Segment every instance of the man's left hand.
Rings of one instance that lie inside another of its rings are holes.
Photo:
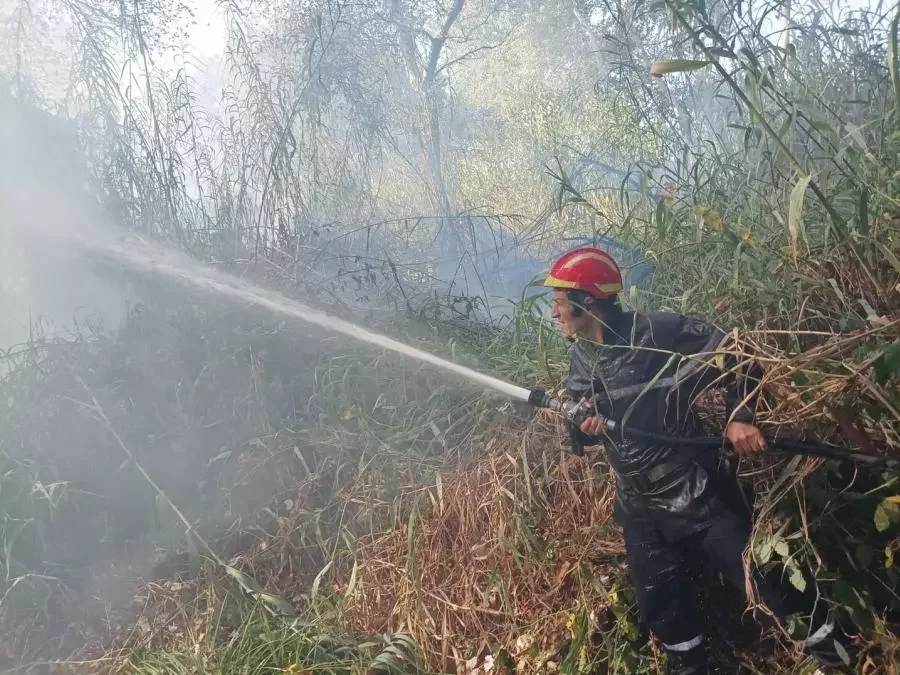
[[[752,424],[734,421],[728,424],[725,431],[726,438],[731,443],[738,455],[745,456],[760,452],[766,449],[766,441],[764,437],[757,427]]]

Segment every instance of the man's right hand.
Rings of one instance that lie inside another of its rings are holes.
[[[738,455],[745,456],[760,452],[766,449],[766,442],[765,438],[758,428],[752,424],[736,421],[732,421],[726,426],[725,435],[727,440],[731,443]]]
[[[597,416],[593,416],[586,419],[580,426],[580,430],[585,434],[591,436],[598,436],[604,433],[606,429],[606,425],[605,420]]]

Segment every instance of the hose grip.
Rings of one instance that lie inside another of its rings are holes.
[[[605,423],[607,430],[613,430],[617,427],[615,421],[607,419],[599,414],[596,408],[596,397],[590,398],[586,397],[578,401],[564,401],[551,396],[543,388],[534,388],[529,392],[528,403],[536,407],[552,409],[562,413],[573,426],[579,427],[584,420],[590,417],[597,416]]]

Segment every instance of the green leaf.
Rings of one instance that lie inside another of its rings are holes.
[[[225,565],[225,570],[228,575],[235,579],[240,586],[247,592],[251,594],[262,592],[262,588],[256,581],[256,580],[237,569],[229,565]]]
[[[801,571],[798,567],[792,567],[789,578],[790,583],[801,593],[805,591],[807,583]]]
[[[812,127],[824,135],[837,139],[838,135],[836,131],[823,112],[813,105],[807,105],[804,109],[808,121]]]
[[[836,651],[843,664],[847,666],[851,666],[851,659],[845,648],[836,640],[833,641]]]
[[[777,495],[782,489],[786,483],[795,479],[797,470],[801,462],[804,458],[800,455],[796,455],[789,460],[768,492],[769,495]]]
[[[888,382],[891,378],[900,374],[900,343],[894,343],[886,347],[883,352],[872,364],[874,377],[876,384],[883,385]]]
[[[869,148],[863,133],[862,127],[848,123],[847,128],[847,133],[856,143],[863,152],[871,161],[875,162],[879,161]],[[868,188],[864,186],[864,191]]]
[[[497,654],[496,663],[501,670],[507,670],[515,668],[515,663],[512,657],[508,651],[502,648]]]
[[[400,673],[418,672],[422,670],[419,656],[420,650],[416,642],[409,636],[399,633],[386,638],[383,650],[372,661],[369,666],[370,670],[377,672]]]
[[[772,538],[767,538],[756,548],[756,555],[758,563],[765,564],[771,560],[774,548]]]
[[[801,616],[797,614],[792,614],[787,617],[785,626],[792,639],[799,641],[803,640],[809,633],[808,626]]]
[[[881,242],[875,242],[881,249],[888,261],[892,266],[897,273],[900,273],[900,259],[886,246]]]
[[[875,527],[878,532],[883,532],[889,528],[891,523],[889,515],[883,502],[876,507],[874,515],[874,521]]]
[[[255,594],[255,597],[268,605],[278,613],[288,616],[292,616],[294,612],[292,605],[285,599],[280,596],[273,595],[268,593],[263,592]]]
[[[790,553],[788,543],[782,539],[779,539],[774,546],[774,550],[779,556],[783,558],[787,558]]]
[[[803,372],[799,370],[795,370],[795,371],[791,373],[791,380],[794,385],[801,386],[808,385],[810,381],[809,377]]]
[[[407,525],[407,539],[406,572],[410,578],[416,578],[416,533],[418,513],[418,504],[414,501]]]
[[[703,60],[672,59],[674,60],[658,60],[653,62],[650,70],[650,74],[655,77],[661,77],[666,74],[682,72],[688,72],[700,69],[706,67],[712,61]]]
[[[314,579],[311,587],[310,596],[310,601],[317,596],[322,580],[333,564],[333,560],[331,560],[321,569]]]
[[[357,561],[354,561],[354,563],[348,583],[347,587],[344,593],[344,598],[350,598],[352,594],[356,587],[358,580],[358,572],[359,566]]]
[[[868,219],[868,204],[869,192],[867,186],[863,186],[861,192],[858,210],[858,222],[857,224],[859,233],[863,235],[867,235],[869,230]]]
[[[656,208],[654,216],[658,236],[660,241],[664,241],[667,235],[668,215],[668,211],[664,199],[659,199]]]
[[[795,123],[796,110],[792,110],[790,114],[786,116],[782,124],[776,133],[779,138],[783,140],[787,138]]]
[[[791,255],[796,259],[798,243],[802,218],[803,205],[806,191],[811,179],[811,175],[805,175],[800,177],[791,192],[789,202],[788,225],[790,240]]]
[[[638,639],[639,633],[637,625],[625,616],[621,616],[617,623],[628,641],[634,641]]]
[[[895,96],[896,107],[895,114],[900,120],[900,67],[898,67],[898,26],[900,26],[900,5],[898,5],[895,16],[891,23],[887,43],[887,66]]]

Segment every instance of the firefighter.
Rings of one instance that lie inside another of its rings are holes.
[[[621,272],[612,257],[600,248],[584,247],[567,252],[553,265],[544,285],[552,289],[552,314],[565,336],[573,342],[567,390],[572,398],[597,397],[599,416],[623,420],[630,426],[678,436],[698,436],[698,428],[691,404],[698,393],[713,383],[725,389],[728,420],[724,435],[740,456],[764,451],[767,442],[754,423],[754,388],[761,373],[752,370],[735,377],[736,361],[719,350],[727,334],[719,327],[691,317],[668,313],[623,312],[616,299],[623,287]],[[569,431],[573,453],[582,454],[584,447],[603,442],[616,477],[615,521],[623,527],[628,560],[642,621],[664,646],[672,675],[691,675],[707,673],[704,628],[691,583],[691,558],[698,553],[739,593],[746,594],[742,557],[752,530],[751,510],[735,476],[715,449],[681,445],[670,447],[626,440],[615,443],[605,436],[601,417],[590,417],[577,428],[571,423]],[[753,573],[757,593],[779,619],[800,611],[808,617],[809,632],[802,646],[824,667],[850,673],[856,653],[846,632],[839,626],[810,583],[802,594],[780,579],[764,578],[758,571]]]

